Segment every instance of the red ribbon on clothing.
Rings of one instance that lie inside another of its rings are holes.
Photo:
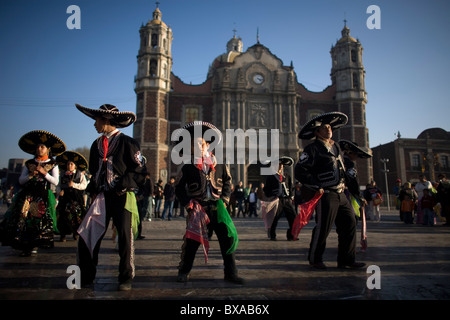
[[[196,165],[199,170],[203,170],[203,164],[205,163],[214,171],[216,171],[214,165],[213,161],[211,158],[211,156],[205,156],[200,159],[196,159]]]
[[[103,161],[106,162],[106,158],[108,150],[108,140],[106,136],[104,134],[102,137],[103,153]]]

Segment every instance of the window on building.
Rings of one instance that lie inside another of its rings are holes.
[[[351,58],[352,62],[357,62],[357,55],[356,50],[351,50]]]
[[[163,78],[168,78],[168,71],[167,64],[164,64],[163,67]]]
[[[449,164],[448,166],[448,156],[446,155],[440,155],[439,158],[441,167],[444,168],[448,168]]]
[[[359,86],[358,75],[357,73],[353,73],[352,77],[353,79],[352,78],[353,82],[353,88],[358,88]]]
[[[145,34],[143,36],[142,42],[143,48],[147,47],[148,41],[148,36],[149,35]]]
[[[308,112],[308,121],[314,118],[315,117],[320,115],[324,113],[323,111],[319,110],[311,110],[309,111]]]
[[[19,173],[21,172],[23,167],[22,163],[17,163],[15,167],[14,172]]]
[[[153,35],[152,33],[151,40],[151,47],[154,48],[158,46],[158,36],[155,32]]]
[[[420,157],[421,158],[420,154],[412,154],[411,158],[412,162],[411,164],[413,169],[414,168],[416,169],[419,168],[421,165]]]
[[[150,76],[156,76],[157,74],[157,60],[155,59],[151,59],[150,62]]]
[[[195,121],[200,120],[199,117],[199,108],[197,107],[186,107],[185,110],[185,123],[189,123]]]

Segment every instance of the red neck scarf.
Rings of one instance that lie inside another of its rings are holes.
[[[36,161],[40,162],[45,161],[49,159],[49,156],[47,155],[45,155],[41,157],[36,156],[35,159]]]
[[[104,134],[100,137],[102,138],[103,156],[103,161],[106,162],[107,160],[107,155],[108,151],[109,143],[107,135],[105,134]],[[117,135],[119,131],[117,131],[109,137],[110,139],[111,138]]]
[[[206,155],[199,159],[195,159],[197,168],[200,170],[203,170],[203,164],[206,164],[211,170],[216,171],[214,165],[213,157],[208,155]]]
[[[103,134],[102,138],[103,154],[103,160],[105,163],[107,159],[106,155],[107,157],[108,147],[108,139],[105,134],[104,136]]]

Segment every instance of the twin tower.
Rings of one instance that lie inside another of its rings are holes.
[[[345,25],[341,33],[341,37],[331,49],[331,84],[321,92],[311,92],[298,81],[292,65],[286,65],[266,47],[258,42],[243,52],[243,41],[235,35],[227,43],[226,52],[217,56],[211,63],[204,82],[196,85],[187,84],[172,73],[172,29],[163,22],[161,10],[157,7],[151,20],[140,28],[140,46],[137,58],[138,70],[135,78],[136,106],[137,120],[134,125],[133,136],[140,143],[143,154],[147,159],[151,176],[154,182],[161,178],[165,183],[170,176],[176,176],[179,166],[171,162],[171,133],[190,121],[201,120],[211,122],[225,134],[226,129],[243,130],[277,129],[279,133],[278,141],[274,141],[280,156],[290,156],[297,162],[300,151],[310,142],[298,140],[298,133],[303,124],[313,117],[324,112],[339,111],[348,115],[349,121],[345,127],[335,132],[334,140],[344,139],[352,141],[365,148],[369,148],[369,136],[366,124],[365,106],[367,102],[367,94],[365,90],[365,72],[362,60],[363,49],[361,43],[350,35],[350,29]],[[265,181],[265,177],[260,175],[260,168],[262,164],[258,161],[251,163],[240,163],[227,158],[234,184],[243,181],[245,185],[251,183],[255,186]],[[360,183],[364,185],[372,179],[372,164],[371,159],[358,160],[357,166]],[[255,147],[247,142],[246,147],[251,148]]]

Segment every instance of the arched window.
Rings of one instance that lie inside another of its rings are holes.
[[[189,123],[194,121],[199,120],[199,108],[197,107],[186,107],[185,110],[185,123]]]
[[[353,62],[357,62],[357,54],[356,50],[351,50],[351,61]]]
[[[154,33],[153,32],[151,39],[151,47],[154,48],[158,46],[158,34]]]
[[[150,76],[157,76],[157,60],[155,59],[151,59],[150,62]]]
[[[167,64],[164,63],[163,68],[163,78],[168,78],[168,71]]]
[[[148,37],[147,39],[148,35],[146,34],[144,34],[142,38],[142,44],[143,48],[147,47],[148,41]]]
[[[357,73],[353,73],[353,77],[352,75],[353,81],[353,88],[359,88],[358,74]]]

